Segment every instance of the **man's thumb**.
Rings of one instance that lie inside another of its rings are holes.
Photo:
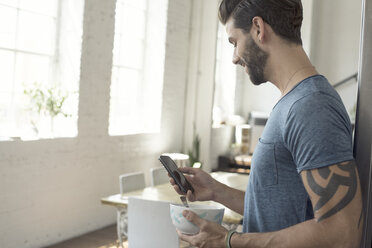
[[[183,213],[183,215],[186,219],[199,227],[206,221],[204,220],[198,216],[198,215],[193,212],[188,210],[184,210]]]

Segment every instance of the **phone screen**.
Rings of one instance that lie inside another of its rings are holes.
[[[175,181],[182,191],[185,193],[189,190],[191,190],[193,193],[194,190],[183,174],[178,170],[177,166],[173,160],[168,156],[164,155],[161,155],[159,159],[160,161],[167,170],[168,172]]]

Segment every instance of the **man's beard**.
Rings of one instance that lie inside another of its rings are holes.
[[[242,57],[245,64],[247,66],[248,72],[250,79],[254,85],[259,85],[268,81],[265,77],[264,72],[264,71],[268,57],[269,56],[267,52],[263,51],[254,41],[251,37],[248,37],[248,39],[246,43],[245,52],[244,52]]]

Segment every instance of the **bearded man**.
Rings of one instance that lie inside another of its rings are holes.
[[[219,9],[219,19],[226,27],[230,43],[234,46],[233,63],[244,66],[253,84],[258,85],[267,82],[274,84],[281,92],[281,98],[273,108],[262,135],[253,154],[250,176],[246,192],[230,188],[216,181],[207,173],[199,169],[187,168],[181,169],[195,190],[187,192],[187,198],[191,201],[214,200],[243,215],[243,234],[228,230],[217,224],[201,219],[191,211],[184,211],[184,216],[200,228],[200,232],[191,236],[179,233],[180,238],[198,247],[230,247],[234,248],[243,247],[277,247],[294,248],[359,247],[363,227],[361,191],[359,178],[352,151],[352,129],[348,115],[339,96],[324,76],[319,75],[303,49],[300,31],[303,17],[301,0],[223,0]],[[173,180],[169,180],[179,194],[183,194]]]

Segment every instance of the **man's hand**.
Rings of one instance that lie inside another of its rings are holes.
[[[179,238],[197,247],[202,248],[225,248],[225,238],[228,231],[220,225],[216,223],[205,220],[199,217],[194,213],[190,211],[183,211],[183,215],[186,219],[194,224],[200,228],[199,234],[192,235],[188,235],[184,234],[177,230]]]
[[[188,167],[182,167],[184,168],[179,168],[179,172],[186,173],[185,176],[194,189],[194,194],[189,190],[187,193],[187,199],[192,202],[195,201],[202,201],[215,200],[215,194],[220,183],[211,177],[211,175],[204,171],[200,169]],[[173,186],[175,190],[178,194],[184,194],[175,182],[173,178],[170,178],[170,182]]]

